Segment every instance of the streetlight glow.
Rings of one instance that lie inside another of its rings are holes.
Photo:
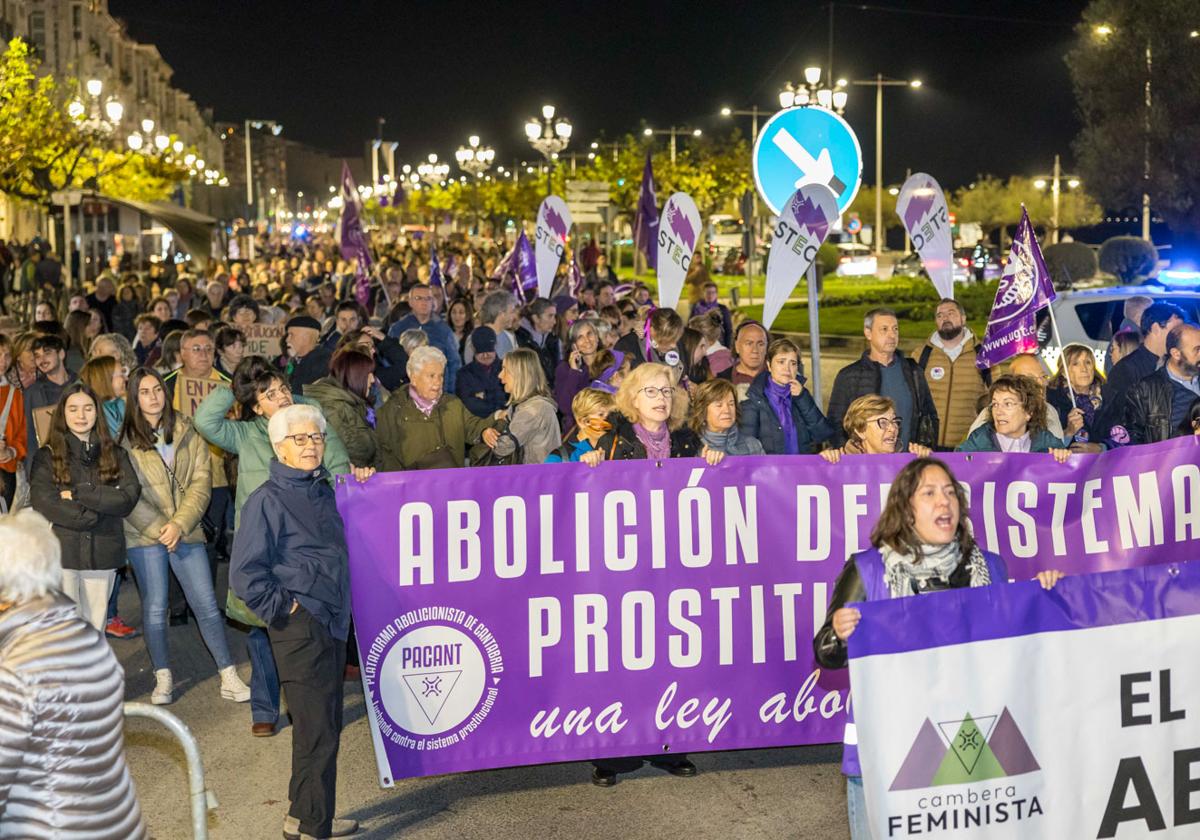
[[[542,118],[548,121],[553,120],[556,110],[555,106],[547,104],[542,106]]]
[[[136,133],[131,133],[127,139],[127,143],[132,151],[139,151],[143,145],[143,139],[141,135]]]
[[[170,139],[167,135],[161,134],[155,135],[154,142],[155,146],[161,151],[165,150],[170,145]]]
[[[1035,188],[1040,190],[1044,189],[1047,185],[1047,181],[1043,178],[1035,179],[1034,184]]]
[[[105,105],[105,112],[111,122],[116,123],[121,121],[124,113],[124,107],[121,102],[115,99],[111,99]]]
[[[922,80],[919,79],[915,79],[910,82],[910,86],[913,88],[921,88],[923,84]]]
[[[805,68],[804,75],[806,82],[810,85],[815,85],[819,82],[821,74],[821,68],[818,66],[810,66]]]
[[[531,141],[537,140],[540,136],[543,129],[538,122],[530,121],[525,124],[524,128],[527,138]]]
[[[721,108],[720,113],[722,117],[728,117],[732,115],[732,109],[728,106]]]
[[[1080,180],[1076,178],[1068,179],[1068,187],[1073,189],[1079,187],[1080,183]]]
[[[652,129],[648,127],[643,131],[644,136],[645,136],[649,137],[653,135],[653,129]]]
[[[1094,32],[1101,37],[1107,37],[1113,33],[1113,27],[1107,24],[1102,24],[1095,27]]]
[[[101,80],[97,79],[89,79],[86,84],[86,89],[88,94],[93,97],[99,97],[103,88],[103,84]]]
[[[142,131],[147,134],[153,132],[155,125],[155,121],[152,119],[146,118],[141,121]]]

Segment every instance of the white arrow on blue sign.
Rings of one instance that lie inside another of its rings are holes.
[[[817,107],[797,107],[779,111],[762,128],[754,146],[753,169],[756,185],[760,195],[774,214],[778,215],[799,187],[810,184],[821,184],[829,188],[837,198],[839,211],[844,212],[858,192],[862,179],[862,151],[855,133],[844,119],[831,111]]]

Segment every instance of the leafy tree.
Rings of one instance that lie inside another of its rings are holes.
[[[1143,192],[1149,193],[1153,209],[1164,217],[1174,233],[1177,250],[1183,240],[1194,246],[1200,242],[1200,162],[1195,150],[1200,147],[1200,42],[1190,35],[1199,24],[1195,0],[1091,0],[1076,28],[1076,44],[1067,56],[1083,126],[1074,146],[1078,167],[1089,188],[1105,206],[1115,209],[1140,207]],[[1149,181],[1144,180],[1144,157],[1149,142]],[[1150,84],[1152,107],[1146,111],[1146,83]]]
[[[1046,246],[1043,250],[1043,255],[1056,289],[1068,289],[1075,283],[1094,277],[1098,269],[1097,255],[1091,246],[1078,242],[1061,242]]]
[[[1150,243],[1134,236],[1116,236],[1105,241],[1099,250],[1099,265],[1100,269],[1119,278],[1125,284],[1132,283],[1145,278],[1151,273],[1157,263],[1158,256],[1157,249]]]

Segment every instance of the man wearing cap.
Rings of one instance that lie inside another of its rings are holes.
[[[473,360],[460,369],[456,385],[457,396],[472,414],[479,417],[490,417],[507,405],[508,396],[499,377],[501,362],[496,355],[496,335],[492,327],[482,326],[474,329],[469,338],[473,351]]]
[[[328,375],[333,351],[320,345],[321,324],[314,318],[308,315],[297,315],[286,322],[286,335],[285,339],[287,354],[286,376],[294,393],[303,393],[303,387]]]

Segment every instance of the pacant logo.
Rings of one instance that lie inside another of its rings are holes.
[[[1006,706],[999,715],[975,716],[967,714],[962,719],[940,722],[936,725],[926,718],[889,790],[896,791],[961,784],[1019,775],[1040,770],[1039,764]]]

